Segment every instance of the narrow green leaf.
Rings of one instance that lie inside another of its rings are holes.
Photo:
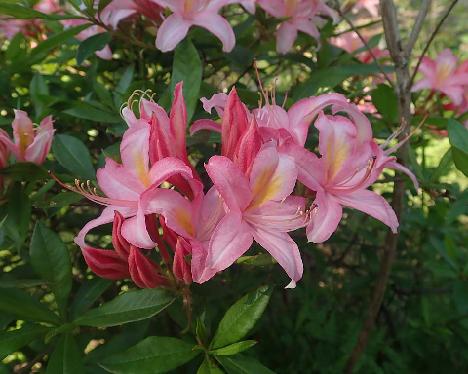
[[[263,365],[255,359],[250,357],[240,355],[238,356],[217,356],[216,358],[221,364],[227,372],[229,374],[253,374],[251,373],[260,374],[274,374],[274,372]]]
[[[6,168],[0,169],[0,174],[8,175],[8,177],[18,181],[35,181],[41,179],[45,179],[49,178],[47,171],[42,167],[38,165],[32,163],[26,162],[16,163]]]
[[[178,339],[170,337],[148,337],[133,347],[124,352],[112,356],[103,361],[100,365],[112,373],[131,374],[135,373],[142,374],[151,374],[164,373],[172,370],[188,362],[202,352],[198,350],[193,350],[194,345]]]
[[[30,251],[31,265],[36,273],[45,280],[50,281],[51,288],[55,295],[60,306],[64,309],[68,295],[71,289],[72,279],[72,271],[70,258],[67,248],[58,236],[58,235],[46,227],[41,222],[37,222],[32,235],[30,246]]]
[[[102,327],[113,326],[149,318],[159,313],[171,304],[174,300],[173,296],[167,291],[159,289],[141,289],[143,290],[131,291],[118,296],[113,300],[104,304],[100,307],[89,311],[75,320],[76,324],[90,326]]]
[[[79,350],[76,342],[72,335],[66,334],[60,338],[55,349],[52,353],[49,360],[46,372],[46,374],[83,374],[85,371],[82,359],[82,354]]]
[[[94,122],[109,123],[119,123],[123,121],[117,114],[113,113],[99,109],[89,103],[77,101],[70,104],[70,109],[65,110],[62,112],[74,117],[82,119],[89,120]]]
[[[55,157],[60,164],[62,166],[71,172],[75,176],[87,179],[95,179],[95,172],[89,152],[84,143],[79,139],[70,135],[60,134],[55,136],[52,149]]]
[[[13,240],[18,250],[20,249],[26,238],[26,235],[28,231],[31,214],[31,204],[27,194],[26,194],[22,185],[17,183],[9,195],[8,200],[7,215],[5,223],[5,231],[9,237]]]
[[[71,19],[82,18],[72,15],[46,14],[33,9],[32,7],[27,7],[12,3],[6,3],[4,0],[0,5],[0,14],[10,16],[17,19],[47,19],[52,20]]]
[[[255,340],[245,340],[247,341],[243,341],[231,344],[222,348],[219,348],[210,352],[214,355],[221,356],[226,356],[235,355],[249,349],[257,343]]]
[[[44,96],[48,95],[49,93],[48,87],[46,82],[44,78],[41,74],[36,73],[31,80],[29,88],[31,100],[34,106],[36,116],[40,116],[44,109]]]
[[[75,318],[81,315],[92,306],[101,295],[105,291],[112,285],[112,282],[108,280],[100,278],[89,280],[82,284],[75,297],[72,304],[71,309],[72,316]]]
[[[0,332],[0,361],[4,359],[8,355],[16,351],[20,348],[28,344],[40,336],[44,334],[48,331],[47,327],[36,325],[23,325],[20,329],[3,332]]]
[[[266,285],[259,288],[255,291],[244,296],[229,308],[219,324],[211,345],[212,349],[220,348],[239,341],[249,333],[263,313],[267,305],[271,295],[271,291]]]
[[[46,322],[54,324],[59,324],[60,320],[58,316],[37,300],[29,295],[28,293],[16,288],[3,288],[0,293],[0,311],[3,312],[14,315],[18,319]]]
[[[101,50],[109,43],[111,39],[111,35],[107,32],[103,32],[92,36],[88,38],[81,42],[77,51],[76,59],[78,64],[81,65],[83,61],[92,55],[96,52]]]
[[[184,81],[183,92],[185,101],[187,108],[187,121],[190,122],[199,99],[199,95],[202,78],[202,63],[198,52],[190,39],[187,38],[177,46],[175,53],[170,87],[171,91],[171,96],[177,82]]]

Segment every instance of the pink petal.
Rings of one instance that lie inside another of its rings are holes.
[[[395,161],[391,162],[387,162],[384,167],[392,168],[400,171],[407,175],[411,180],[413,184],[415,189],[418,190],[419,188],[419,184],[414,174],[411,170]]]
[[[106,60],[111,60],[112,58],[112,52],[109,46],[107,44],[104,48],[99,51],[98,51],[94,54],[100,58]]]
[[[166,52],[174,50],[178,43],[184,39],[189,29],[192,24],[191,22],[182,18],[176,14],[172,14],[164,20],[158,30],[156,41],[156,47],[163,52]]]
[[[19,110],[14,110],[15,118],[12,124],[13,130],[13,136],[16,144],[18,148],[18,154],[15,155],[19,161],[26,161],[24,157],[24,153],[26,149],[34,140],[34,133],[33,124],[26,112]]]
[[[151,168],[149,174],[149,178],[153,187],[157,187],[163,182],[168,180],[174,176],[179,175],[186,179],[192,179],[192,172],[191,168],[187,166],[184,162],[179,159],[172,157],[167,157],[156,162]]]
[[[294,22],[295,27],[299,30],[309,35],[315,39],[318,40],[320,39],[320,33],[317,27],[311,20],[305,19],[299,19]]]
[[[121,165],[109,158],[106,159],[105,167],[97,170],[97,180],[99,186],[106,196],[115,199],[137,201],[140,193],[144,191],[145,188],[141,182],[131,173]]]
[[[297,29],[295,25],[290,22],[283,22],[280,26],[277,31],[277,52],[280,54],[285,54],[289,52],[292,48],[295,41],[297,37]]]
[[[301,279],[303,272],[303,266],[298,247],[288,234],[280,232],[262,230],[256,227],[253,234],[256,242],[269,252],[286,272],[291,279],[291,281],[286,288],[295,288],[296,282]]]
[[[135,2],[132,0],[113,0],[105,7],[99,15],[99,17],[103,23],[110,26],[115,29],[120,21],[136,13],[137,10]]]
[[[120,212],[116,211],[114,213],[114,218],[112,232],[112,242],[115,252],[121,257],[125,259],[129,257],[128,256],[130,251],[130,245],[123,237],[121,233],[123,222],[124,224],[124,218]]]
[[[170,145],[175,149],[172,155],[177,156],[180,158],[186,157],[186,137],[187,119],[186,108],[184,99],[183,94],[183,82],[180,82],[175,85],[174,97],[171,109],[170,116],[170,121],[171,131],[173,135],[175,144]]]
[[[391,228],[392,232],[396,233],[399,225],[398,220],[392,208],[383,197],[370,190],[359,190],[349,194],[345,194],[335,197],[342,205],[359,210],[379,220]]]
[[[249,128],[240,138],[238,143],[236,152],[235,161],[236,165],[247,175],[250,171],[253,165],[253,162],[261,147],[262,143],[262,139],[257,128],[257,126],[254,120],[252,120]]]
[[[231,26],[228,21],[219,15],[207,10],[207,11],[197,14],[193,19],[193,24],[197,25],[204,28],[208,30],[212,33],[222,42],[223,48],[223,52],[227,53],[231,52],[235,45],[235,35],[233,30]]]
[[[130,250],[130,254],[128,259],[129,269],[130,274],[132,279],[138,287],[143,288],[155,288],[162,285],[166,284],[167,282],[166,278],[159,274],[159,266],[157,265],[147,257],[143,256],[140,250],[134,246],[131,246]]]
[[[206,271],[212,276],[217,272],[224,270],[231,265],[249,249],[253,241],[252,233],[250,228],[242,219],[241,213],[237,211],[231,211],[223,217],[214,231],[209,244],[208,255],[206,261]]]
[[[216,188],[222,197],[227,206],[231,209],[239,210],[243,210],[248,206],[252,199],[252,193],[246,176],[235,166],[233,162],[226,157],[220,156],[212,156],[205,167]]]
[[[107,250],[90,247],[86,247],[81,249],[86,262],[92,271],[99,276],[106,279],[115,280],[125,279],[130,277],[127,260],[121,258],[117,253],[111,250]]]
[[[140,203],[136,215],[130,218],[126,219],[122,226],[121,233],[124,239],[131,244],[140,248],[150,249],[155,247],[155,243],[151,238],[146,227],[145,213],[143,208]]]
[[[309,242],[321,243],[329,239],[330,237],[337,228],[342,216],[342,207],[332,196],[322,193],[317,193],[317,197],[314,203],[316,207],[312,209],[310,220],[307,226],[306,231]]]
[[[325,170],[324,164],[315,154],[300,146],[291,143],[283,147],[282,151],[293,157],[298,170],[298,180],[302,182],[306,186],[313,191],[321,190],[321,186],[324,182]]]
[[[203,105],[204,110],[209,113],[211,114],[213,109],[214,107],[219,117],[222,117],[224,110],[228,97],[228,95],[224,93],[217,93],[212,96],[210,100],[205,97],[203,97],[200,99]]]
[[[124,134],[120,147],[120,152],[124,168],[134,175],[141,184],[145,187],[149,187],[151,183],[149,172],[149,140],[150,130],[148,126],[145,127],[128,129]]]
[[[177,241],[175,255],[174,254],[173,272],[175,277],[179,280],[183,281],[187,285],[192,282],[192,277],[190,268],[190,264],[185,257],[191,254],[191,248],[189,244],[184,239],[179,237]]]
[[[212,131],[219,133],[221,133],[221,125],[218,123],[212,120],[208,119],[202,119],[194,121],[190,128],[190,135],[193,135],[198,132],[203,130]]]
[[[297,177],[297,169],[293,158],[285,154],[279,154],[276,147],[272,141],[264,145],[254,160],[250,177],[250,185],[253,195],[253,200],[252,205],[258,207],[269,201],[278,201],[282,200],[291,194],[295,185]]]
[[[223,200],[219,194],[215,186],[213,186],[202,199],[202,201],[198,210],[199,214],[196,224],[196,235],[199,241],[209,241],[216,226],[226,213],[224,206]]]
[[[258,208],[250,210],[245,214],[245,220],[249,222],[251,225],[263,230],[279,232],[288,232],[306,226],[305,201],[304,197],[294,196],[290,196],[281,202],[275,202],[271,201]]]
[[[34,138],[33,142],[26,148],[24,156],[25,160],[31,162],[35,163],[39,165],[43,163],[46,157],[50,150],[52,143],[55,130],[54,131],[52,118],[53,117],[49,116],[42,120]]]

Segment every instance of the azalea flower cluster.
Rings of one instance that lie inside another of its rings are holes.
[[[457,58],[449,49],[445,49],[434,59],[424,56],[418,71],[422,74],[422,78],[413,85],[412,90],[414,92],[422,90],[430,90],[434,93],[438,93],[449,98],[451,102],[447,109],[453,110],[458,114],[462,114],[468,111],[468,60],[460,63]]]
[[[309,35],[319,42],[320,35],[319,29],[326,21],[323,17],[331,18],[335,23],[338,19],[336,12],[326,5],[323,0],[112,0],[102,11],[97,14],[90,27],[78,34],[76,39],[83,40],[103,32],[107,29],[117,29],[120,22],[134,18],[138,15],[143,15],[152,25],[157,27],[156,47],[163,52],[168,52],[174,50],[179,42],[185,38],[190,28],[194,26],[205,28],[221,41],[224,52],[231,52],[235,45],[235,34],[229,22],[219,14],[223,7],[237,3],[243,6],[249,13],[254,14],[257,5],[261,8],[270,16],[280,20],[276,35],[278,53],[285,54],[291,50],[297,37],[299,31]],[[10,39],[18,32],[23,32],[35,22],[28,20],[5,19],[1,21],[0,26],[5,36]],[[44,13],[60,13],[64,11],[55,0],[42,0],[35,8]],[[89,23],[81,13],[80,18],[63,20],[64,27],[76,26]],[[110,48],[107,44],[103,49],[96,53],[100,58],[107,59],[113,58]],[[86,7],[83,3],[81,7],[83,11]],[[96,10],[99,2],[95,1]]]
[[[220,120],[199,119],[190,126],[190,133],[201,131],[217,131],[221,137],[220,155],[212,156],[204,166],[210,181],[202,183],[203,178],[189,157],[186,144],[187,118],[181,82],[175,88],[172,107],[169,113],[150,99],[141,96],[138,103],[138,115],[133,112],[131,101],[121,112],[128,126],[120,144],[121,164],[110,158],[97,173],[97,181],[102,194],[88,184],[77,182],[75,187],[64,186],[105,207],[99,217],[87,223],[74,240],[79,245],[90,268],[101,277],[116,280],[130,278],[140,287],[168,286],[174,283],[206,282],[246,253],[255,241],[271,254],[291,279],[289,286],[293,287],[302,276],[303,267],[298,247],[290,235],[292,231],[304,228],[309,242],[319,243],[328,239],[336,229],[342,217],[343,206],[358,209],[385,223],[395,232],[398,226],[396,215],[384,198],[369,189],[385,167],[399,169],[414,177],[390,155],[399,145],[385,150],[386,144],[379,146],[373,138],[370,121],[340,94],[327,94],[303,99],[293,104],[288,111],[275,103],[274,97],[267,92],[263,92],[265,103],[250,111],[233,89],[229,94],[216,94],[210,99],[202,98],[204,108],[210,113],[214,108]],[[112,238],[113,250],[92,247],[85,239],[92,229],[113,222]],[[319,132],[318,155],[305,148],[310,126]]]

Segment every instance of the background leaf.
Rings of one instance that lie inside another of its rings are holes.
[[[55,135],[52,149],[54,154],[61,166],[62,166],[71,172],[74,176],[90,180],[95,179],[95,172],[89,152],[87,148],[82,141],[75,137],[63,134]]]

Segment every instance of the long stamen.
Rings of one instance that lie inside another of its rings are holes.
[[[259,87],[260,87],[260,91],[262,94],[265,100],[265,105],[268,105],[269,101],[268,94],[266,90],[264,88],[261,80],[260,77],[257,64],[256,59],[254,59],[253,63],[257,79]]]
[[[88,179],[85,183],[76,178],[74,182],[75,186],[71,186],[63,182],[53,173],[49,170],[49,174],[59,185],[68,190],[79,194],[91,201],[104,206],[116,206],[133,207],[135,206],[135,202],[127,200],[112,199],[98,195],[96,187],[91,186],[91,183]]]
[[[399,142],[394,146],[384,150],[385,155],[389,155],[395,152],[413,136],[423,125],[428,117],[428,114],[426,114],[415,129],[412,130],[404,139]],[[384,145],[388,145],[388,141],[387,141],[381,146],[383,150],[384,149]]]

